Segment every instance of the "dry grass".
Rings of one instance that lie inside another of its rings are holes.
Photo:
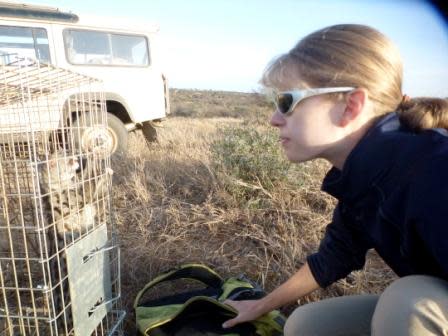
[[[225,276],[243,273],[256,280],[268,291],[282,283],[302,265],[307,255],[316,250],[326,225],[330,220],[335,200],[320,191],[320,181],[329,167],[326,163],[319,161],[304,164],[292,170],[291,175],[298,183],[282,183],[273,190],[259,193],[259,199],[241,202],[224,187],[222,181],[223,175],[216,171],[210,151],[210,143],[220,136],[219,130],[226,126],[246,125],[264,130],[268,127],[266,122],[270,107],[259,97],[252,95],[175,90],[172,96],[172,109],[176,114],[167,119],[159,131],[160,143],[148,148],[138,133],[132,135],[128,155],[113,159],[114,177],[113,196],[114,216],[120,235],[122,250],[122,289],[124,304],[129,314],[125,327],[131,333],[134,327],[132,304],[136,294],[147,282],[160,272],[186,262],[198,262],[208,264]],[[375,254],[370,253],[365,270],[354,273],[344,280],[302,299],[301,303],[343,294],[376,293],[382,290],[394,276],[384,265]],[[256,189],[261,187],[235,180],[243,188]],[[286,307],[284,312],[288,314],[293,307]]]

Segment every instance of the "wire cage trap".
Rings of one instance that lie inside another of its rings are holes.
[[[106,107],[100,81],[92,78],[14,55],[0,55],[0,335],[122,335],[122,323],[124,316],[120,301],[120,254],[111,214],[110,192],[112,173],[110,166],[110,145],[107,141]]]

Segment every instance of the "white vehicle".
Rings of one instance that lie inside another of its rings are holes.
[[[8,1],[0,2],[0,54],[17,55],[35,59],[44,63],[102,80],[106,103],[109,141],[112,145],[111,152],[127,150],[128,132],[138,129],[142,130],[148,142],[153,142],[157,140],[155,124],[163,119],[169,112],[169,95],[167,81],[158,65],[157,52],[157,37],[158,27],[150,24],[139,25],[121,20],[84,16],[62,11],[56,8],[25,4]],[[6,64],[14,65],[15,56],[7,56]],[[61,120],[61,127],[66,121]],[[93,133],[86,132],[86,137]]]

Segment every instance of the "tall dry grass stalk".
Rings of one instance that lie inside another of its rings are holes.
[[[114,217],[119,230],[122,250],[122,292],[125,306],[129,313],[125,328],[131,333],[134,329],[132,306],[136,293],[151,279],[160,272],[186,262],[197,262],[207,264],[226,276],[243,273],[257,281],[268,291],[282,283],[304,263],[306,256],[316,250],[335,205],[334,199],[320,191],[321,180],[329,166],[321,160],[304,164],[292,172],[289,181],[301,181],[297,183],[282,182],[272,190],[264,190],[261,185],[235,180],[238,187],[259,191],[257,199],[250,199],[246,202],[236,199],[223,184],[224,175],[215,170],[210,150],[211,143],[218,139],[224,127],[254,127],[267,130],[267,119],[259,119],[260,114],[266,117],[270,110],[251,96],[245,101],[251,104],[243,106],[243,110],[255,109],[254,113],[240,118],[207,117],[201,109],[201,116],[174,116],[167,119],[159,130],[160,142],[148,148],[140,134],[135,134],[131,137],[129,154],[114,158],[112,165],[115,170],[113,192]],[[346,279],[302,299],[300,303],[345,294],[376,293],[382,290],[394,277],[374,253],[370,253],[365,270],[353,273]],[[284,312],[288,314],[293,307],[286,307]]]

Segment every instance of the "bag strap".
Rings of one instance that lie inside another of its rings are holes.
[[[199,281],[210,287],[219,289],[221,287],[223,280],[217,273],[208,267],[204,265],[198,264],[186,264],[170,270],[159,275],[151,281],[145,285],[145,287],[138,293],[134,302],[134,309],[137,307],[141,298],[149,289],[162,282],[180,279],[191,279]]]
[[[246,293],[249,297],[253,298],[257,297],[260,298],[265,295],[264,291],[255,283],[243,275],[239,275],[238,277],[232,277],[225,280],[222,285],[222,292],[218,299],[219,301],[223,301],[227,299],[234,300],[238,300],[240,296],[244,296]]]

